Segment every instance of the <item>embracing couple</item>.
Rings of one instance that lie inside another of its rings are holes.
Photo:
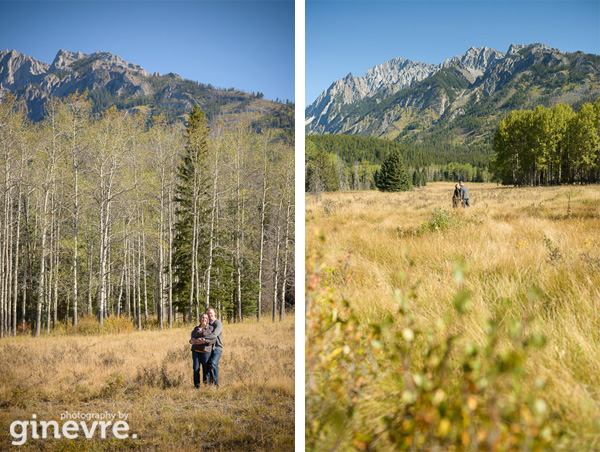
[[[458,181],[460,182],[455,185],[455,189],[453,195],[452,201],[452,205],[455,209],[460,205],[463,207],[470,207],[469,202],[469,191],[466,185],[464,185],[462,181]]]
[[[215,385],[218,389],[219,385],[219,369],[218,365],[221,357],[223,345],[222,340],[223,325],[216,317],[215,310],[210,307],[200,318],[200,325],[196,326],[191,334],[190,344],[192,344],[193,371],[194,387],[200,388],[200,368],[202,368],[202,380],[205,385]]]

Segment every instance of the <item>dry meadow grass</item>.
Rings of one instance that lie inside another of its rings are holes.
[[[484,323],[487,318],[500,318],[500,327],[517,318],[529,328],[544,331],[548,343],[527,361],[527,372],[547,378],[544,396],[554,415],[561,417],[566,434],[578,440],[560,450],[600,450],[600,186],[588,186],[524,188],[499,187],[494,184],[469,184],[472,208],[452,210],[451,203],[453,184],[439,182],[407,193],[350,192],[306,196],[306,253],[308,261],[323,266],[322,282],[333,288],[333,297],[345,297],[361,315],[365,325],[380,320],[397,309],[394,292],[416,291],[417,300],[412,309],[417,323],[426,327],[441,319],[451,319],[449,328],[480,345],[485,343]],[[432,210],[445,207],[454,222],[447,227],[419,232],[432,216]],[[467,316],[459,316],[452,305],[454,296],[460,288],[470,291],[473,309]],[[456,262],[463,262],[469,272],[462,284],[452,275]]]
[[[294,449],[294,317],[289,315],[283,323],[249,321],[239,324],[224,324],[224,351],[220,364],[220,388],[193,389],[191,352],[188,342],[191,327],[181,327],[159,331],[144,331],[96,336],[43,336],[37,339],[27,336],[1,339],[0,347],[0,450],[71,451],[110,451],[119,450],[154,451],[254,451],[273,450],[290,451]],[[69,440],[61,439],[30,439],[21,447],[12,446],[9,425],[15,420],[31,420],[34,413],[38,420],[57,420],[61,426],[60,415],[66,413],[128,413],[130,434],[136,433],[137,439],[98,438]]]

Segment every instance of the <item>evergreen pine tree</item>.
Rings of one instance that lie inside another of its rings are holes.
[[[192,300],[198,304],[199,298],[199,288],[196,283],[196,273],[202,268],[199,264],[199,249],[201,250],[203,222],[207,217],[205,200],[208,192],[207,166],[208,148],[208,127],[205,115],[196,104],[189,117],[185,137],[185,152],[182,161],[177,170],[177,184],[175,190],[175,200],[177,204],[177,214],[178,220],[175,225],[175,234],[173,244],[174,258],[174,275],[176,283],[174,287],[174,295],[181,305],[189,308],[190,321],[192,314]]]
[[[410,189],[411,185],[403,163],[402,157],[399,150],[395,149],[383,160],[379,174],[377,188],[382,191],[406,191]]]

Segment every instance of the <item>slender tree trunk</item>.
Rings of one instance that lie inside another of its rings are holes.
[[[173,325],[173,270],[172,266],[173,258],[173,226],[174,222],[173,213],[173,206],[172,191],[170,188],[169,193],[169,214],[168,229],[169,237],[168,266],[168,282],[169,286],[168,299],[169,309],[168,314],[169,328],[172,329]]]
[[[275,322],[277,317],[278,295],[278,287],[279,265],[280,248],[281,224],[281,212],[283,199],[282,195],[280,202],[278,213],[276,229],[276,237],[275,246],[276,248],[274,260],[273,291],[272,317],[272,321]]]
[[[286,220],[286,229],[284,239],[284,252],[283,267],[282,282],[281,291],[280,320],[284,321],[285,317],[285,302],[287,279],[287,275],[289,252],[289,232],[291,215],[291,211],[293,207],[291,203],[288,204]]]
[[[122,312],[121,307],[121,302],[123,294],[124,288],[125,263],[125,260],[124,260],[121,272],[119,287],[119,293],[118,297],[116,301],[116,313],[117,317],[120,317]]]
[[[105,255],[106,251],[105,237],[106,219],[105,211],[107,207],[106,203],[102,200],[99,215],[99,264],[98,287],[97,314],[97,318],[100,325],[103,325],[105,292],[105,283],[106,261]]]
[[[142,300],[141,289],[141,240],[138,236],[137,265],[136,279],[135,283],[137,288],[137,319],[138,329],[140,330],[142,329],[141,318],[141,304]]]
[[[41,247],[40,251],[41,255],[40,266],[40,270],[38,282],[38,296],[37,305],[36,328],[35,336],[40,337],[42,306],[45,300],[45,276],[46,246],[47,224],[46,216],[48,208],[48,204],[49,190],[46,189],[44,199],[43,216],[41,220],[42,225],[41,228]]]
[[[53,260],[52,247],[52,238],[50,241],[50,254],[48,257],[50,261],[50,269],[48,272],[48,276],[46,279],[46,285],[45,290],[46,294],[45,298],[46,302],[45,308],[46,314],[46,332],[48,336],[50,332],[51,311],[52,299],[52,293],[51,289],[52,281],[52,264]]]
[[[55,246],[55,250],[54,277],[54,285],[53,308],[53,322],[52,326],[55,330],[58,321],[57,317],[58,311],[58,292],[59,280],[60,252],[59,248],[60,228],[60,224],[56,224]]]
[[[142,218],[141,216],[142,224],[142,255],[143,263],[142,261],[143,269],[143,274],[144,296],[144,320],[146,324],[148,321],[147,285],[146,259],[146,244],[145,240],[144,217],[144,213],[142,209]]]
[[[31,262],[30,255],[30,240],[28,214],[28,195],[23,200],[23,210],[24,220],[25,238],[24,261],[24,267],[25,275],[23,283],[22,304],[22,331],[25,332],[26,328],[26,314],[28,294],[32,294]],[[31,309],[31,315],[33,320],[33,309]],[[30,321],[31,329],[34,324]]]
[[[11,189],[7,194],[9,202],[9,211],[7,224],[9,225],[7,240],[8,238],[8,248],[7,246],[8,253],[6,261],[7,265],[6,290],[7,303],[6,312],[6,334],[7,336],[11,334],[12,318],[11,320],[12,310],[12,282],[13,264],[12,266],[13,258],[13,231],[12,231],[14,208],[13,210],[12,191]]]
[[[75,179],[74,194],[74,218],[73,222],[74,232],[74,242],[73,265],[73,326],[77,326],[78,318],[78,214],[78,201],[78,166],[74,157]]]
[[[47,304],[46,308],[47,314],[46,323],[48,335],[50,332],[50,326],[53,312],[52,308],[54,303],[53,296],[53,291],[55,272],[55,253],[56,255],[55,246],[56,240],[55,236],[56,234],[55,203],[55,192],[56,194],[54,183],[51,199],[51,208],[50,231],[49,256],[48,255],[49,265],[47,283]]]
[[[206,273],[206,293],[205,308],[208,309],[210,305],[210,296],[211,274],[213,259],[213,248],[215,237],[215,222],[218,196],[217,188],[219,169],[219,150],[217,146],[215,157],[215,167],[213,180],[212,195],[211,220],[209,238],[208,261]]]
[[[237,199],[236,214],[236,268],[235,266],[236,274],[236,281],[237,285],[236,294],[236,298],[238,314],[238,322],[243,322],[241,289],[242,285],[241,283],[242,275],[242,253],[241,249],[242,245],[242,211],[243,207],[241,206],[242,202],[241,189],[240,185],[241,183],[241,175],[240,152],[236,153],[237,168],[236,201]]]
[[[107,240],[106,244],[107,248],[106,253],[107,268],[106,277],[106,299],[104,305],[104,318],[107,318],[112,312],[112,303],[113,299],[112,295],[113,289],[113,285],[111,276],[112,274],[112,267],[111,254],[112,248],[110,245],[111,229],[111,225],[107,223]]]
[[[190,287],[189,312],[189,320],[191,323],[194,302],[195,294],[195,289],[194,291],[196,277],[197,255],[197,230],[198,226],[197,224],[198,220],[196,212],[196,206],[197,202],[194,201],[193,227],[192,246],[192,266],[191,270]],[[198,317],[198,308],[197,310],[198,300],[196,296],[196,317]]]
[[[91,225],[90,225],[87,238],[86,236],[86,249],[87,259],[88,281],[88,301],[87,314],[91,315],[93,310],[92,303],[92,285],[93,269],[92,271],[93,260],[91,244]]]
[[[8,218],[9,204],[8,174],[8,162],[5,175],[6,179],[4,190],[4,211],[2,216],[3,226],[0,238],[2,238],[0,254],[0,270],[1,274],[0,283],[0,337],[4,337],[7,333],[6,329],[7,303],[7,283],[6,279],[8,275],[8,246],[9,224]]]
[[[266,149],[264,154],[263,182],[261,202],[260,211],[261,215],[260,230],[260,240],[259,263],[258,282],[259,284],[257,306],[257,321],[260,322],[262,313],[262,300],[263,286],[262,277],[264,261],[265,224],[265,218],[267,202],[267,168]]]
[[[164,197],[164,174],[161,175],[161,188],[159,212],[158,237],[157,287],[157,304],[156,302],[159,329],[163,330],[164,312],[164,301],[163,297],[164,291],[164,274],[163,270],[164,262]]]
[[[16,338],[17,326],[17,311],[18,293],[19,259],[21,216],[20,200],[21,196],[21,184],[19,183],[17,198],[17,213],[16,236],[14,276],[14,293],[13,308],[12,317],[13,323],[12,328],[13,334]],[[22,180],[23,171],[21,169],[21,176],[20,180]]]
[[[126,239],[125,244],[125,256],[126,280],[125,284],[126,290],[126,314],[127,318],[131,318],[132,314],[131,307],[131,258],[130,247],[129,243],[130,243],[129,239]],[[127,235],[127,229],[126,232]]]

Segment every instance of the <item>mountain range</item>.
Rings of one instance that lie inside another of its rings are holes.
[[[346,134],[363,135],[417,143],[446,140],[453,144],[491,146],[491,137],[499,122],[512,110],[533,108],[538,105],[551,106],[564,101],[576,109],[582,103],[592,101],[600,96],[600,56],[581,52],[565,53],[544,44],[512,45],[506,53],[485,47],[471,48],[463,55],[454,57],[436,65],[397,58],[372,68],[359,78],[350,73],[344,78],[336,81],[305,109],[305,130],[307,134]]]
[[[217,116],[221,119],[243,113],[254,113],[261,117],[277,117],[290,114],[286,105],[264,99],[261,93],[252,94],[233,89],[218,89],[211,85],[185,79],[174,73],[163,74],[146,72],[141,66],[127,62],[118,56],[105,51],[88,54],[60,49],[51,64],[41,62],[30,56],[21,54],[15,50],[0,51],[0,92],[9,91],[25,103],[29,118],[34,121],[42,120],[44,113],[44,104],[50,96],[61,97],[77,92],[82,93],[87,90],[94,103],[95,111],[102,111],[114,105],[121,109],[134,109],[152,115],[162,114],[172,121],[184,119],[196,102],[210,119]]]

